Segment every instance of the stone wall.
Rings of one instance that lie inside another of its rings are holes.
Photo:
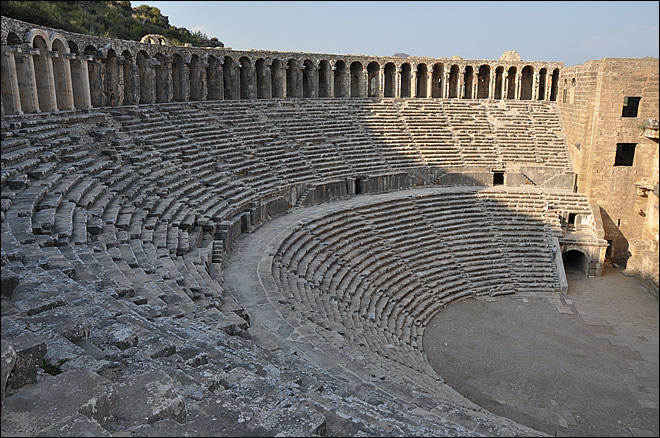
[[[632,59],[605,59],[588,62],[580,66],[565,68],[562,72],[558,102],[566,134],[569,151],[577,177],[577,190],[585,194],[601,207],[605,237],[611,244],[609,251],[612,260],[626,266],[628,271],[647,279],[657,292],[658,274],[658,155],[657,122],[654,129],[648,129],[646,120],[658,120],[658,58]],[[614,165],[618,143],[636,144],[632,166]],[[640,97],[637,117],[623,117],[624,97]]]

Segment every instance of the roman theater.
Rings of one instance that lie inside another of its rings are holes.
[[[566,347],[586,356],[602,342],[624,351],[637,373],[626,379],[637,422],[625,423],[629,436],[658,435],[658,58],[606,58],[567,68],[563,62],[526,62],[513,50],[496,60],[320,54],[174,46],[157,34],[138,42],[76,34],[2,17],[2,436],[90,436],[545,436],[549,428],[498,412],[460,389],[449,376],[451,367],[467,370],[475,360],[482,378],[492,372],[487,338],[474,339],[477,359],[457,355],[446,366],[431,358],[454,338],[433,344],[424,335],[437,326],[468,340],[495,314],[527,305],[548,305],[548,334],[568,329],[558,318],[596,318],[600,312],[569,287],[571,275],[584,285],[612,278],[631,280],[655,323],[633,332],[605,331],[589,345]],[[522,395],[514,407],[569,434],[581,415],[557,402],[524,411]],[[503,313],[500,323],[519,324],[519,343],[542,344],[520,313]],[[624,310],[609,308],[608,322],[616,323]]]

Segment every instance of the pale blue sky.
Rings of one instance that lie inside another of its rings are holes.
[[[436,2],[297,2],[131,1],[132,6],[147,4],[159,8],[172,25],[201,31],[209,36],[215,36],[235,50],[255,49],[343,54],[360,54],[389,56],[396,52],[403,52],[413,56],[446,57],[459,56],[465,59],[498,59],[503,52],[516,49],[524,61],[562,61],[569,66],[607,57],[659,57],[659,2]]]

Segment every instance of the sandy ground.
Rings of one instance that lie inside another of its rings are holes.
[[[424,336],[424,348],[433,367],[456,390],[486,409],[541,431],[558,436],[658,436],[658,299],[643,289],[635,279],[623,276],[620,271],[607,266],[602,277],[588,278],[574,269],[568,269],[569,291],[567,295],[553,294],[523,294],[483,299],[470,299],[451,305],[439,313],[428,326]]]

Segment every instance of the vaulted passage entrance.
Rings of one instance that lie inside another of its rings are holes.
[[[588,257],[582,252],[578,250],[569,250],[562,254],[562,258],[564,265],[565,270],[580,271],[586,275],[588,271],[589,261]]]

